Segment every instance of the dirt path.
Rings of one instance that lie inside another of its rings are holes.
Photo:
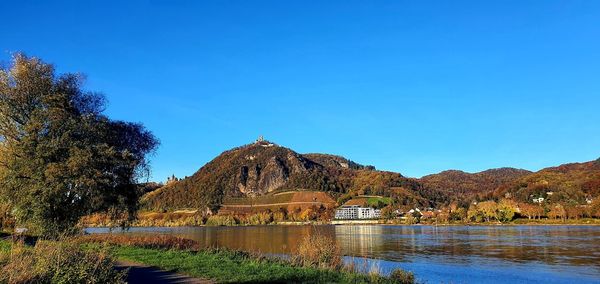
[[[215,283],[214,281],[206,279],[194,278],[171,271],[162,270],[156,267],[148,266],[142,264],[125,261],[118,261],[116,268],[120,270],[129,268],[129,272],[127,278],[127,283],[132,284],[209,284]]]

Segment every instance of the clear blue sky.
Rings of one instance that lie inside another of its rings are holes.
[[[567,162],[592,160],[600,157],[600,1],[358,1],[239,1],[45,1],[1,1],[0,60],[7,63],[11,52],[22,51],[55,64],[60,72],[80,71],[88,75],[87,89],[104,92],[111,103],[107,111],[112,118],[142,122],[160,138],[162,144],[153,159],[154,180],[163,180],[169,175],[188,176],[224,150],[253,141],[259,135],[301,153],[316,152],[339,154],[356,161],[415,177],[451,168],[474,172],[494,167],[509,166],[534,170]]]

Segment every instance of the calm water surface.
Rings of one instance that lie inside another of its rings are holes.
[[[596,226],[385,226],[378,225],[364,226],[351,225],[344,226],[269,226],[225,227],[133,228],[126,232],[116,232],[132,234],[170,234],[196,240],[205,245],[231,248],[273,254],[292,254],[303,237],[317,230],[336,239],[350,262],[353,257],[360,258],[359,263],[368,258],[368,265],[377,267],[385,273],[397,267],[413,271],[419,280],[430,283],[600,283],[600,227]],[[91,233],[107,233],[107,228],[87,229]]]

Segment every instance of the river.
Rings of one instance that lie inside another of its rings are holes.
[[[219,227],[133,228],[123,233],[136,234],[169,234],[193,239],[207,246],[214,246],[273,254],[291,254],[303,237],[317,230],[321,233],[335,238],[349,261],[353,256],[356,261],[366,263],[385,273],[397,267],[414,272],[418,280],[429,283],[600,283],[600,226],[397,226],[375,225],[324,225],[320,226],[271,226]],[[110,230],[104,228],[89,228],[88,233],[105,233]]]

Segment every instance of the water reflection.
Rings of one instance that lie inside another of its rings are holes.
[[[377,252],[381,251],[381,247],[384,243],[383,226],[336,226],[334,231],[337,242],[342,248],[343,253],[347,255],[358,256],[371,257]]]

